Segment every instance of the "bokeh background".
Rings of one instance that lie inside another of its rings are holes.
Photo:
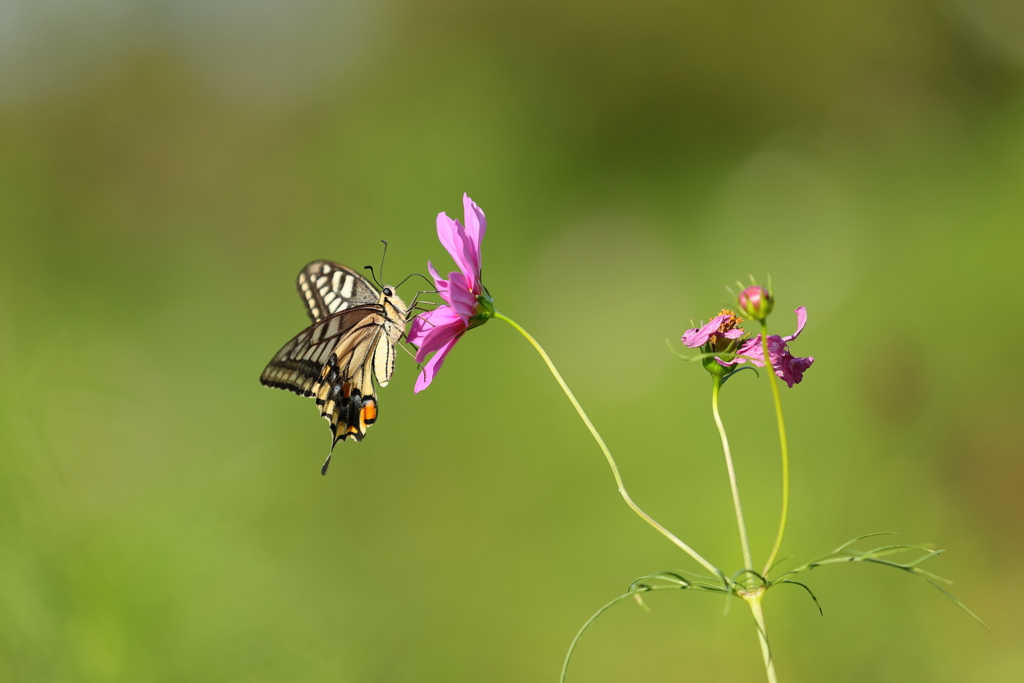
[[[414,396],[415,363],[404,353],[381,399],[381,418],[363,443],[340,443],[328,477],[318,475],[330,438],[311,401],[258,385],[263,364],[306,323],[293,278],[313,258],[376,266],[387,238],[386,281],[450,264],[433,231],[438,211],[460,217],[463,191],[488,213],[484,277],[500,308],[541,339],[616,454],[634,498],[652,514],[729,572],[741,566],[725,473],[710,413],[709,377],[669,352],[684,329],[729,302],[723,285],[771,271],[778,299],[774,331],[792,332],[795,306],[807,305],[810,322],[793,351],[817,358],[802,385],[784,392],[793,456],[793,511],[784,553],[805,560],[863,532],[901,531],[901,540],[951,549],[932,566],[993,629],[989,634],[929,586],[886,568],[850,564],[810,575],[825,618],[798,589],[773,591],[764,603],[781,680],[982,682],[1024,679],[1022,373],[1017,359],[1024,217],[1024,13],[1014,0],[719,2],[188,0],[5,0],[0,6],[0,679],[7,681],[555,681],[570,640],[586,617],[643,573],[697,567],[625,508],[600,453],[531,348],[500,321],[465,336],[430,389]],[[661,593],[610,610],[585,637],[569,675],[573,681],[758,681],[764,676],[749,612],[705,594]],[[778,456],[767,381],[744,372],[723,395],[758,563],[767,555],[779,511]]]

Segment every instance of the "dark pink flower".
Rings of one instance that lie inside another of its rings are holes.
[[[441,278],[429,261],[428,268],[445,305],[419,315],[414,319],[408,334],[408,342],[419,347],[416,356],[417,363],[422,363],[428,354],[434,353],[418,377],[414,389],[416,393],[426,388],[440,369],[447,355],[464,332],[483,323],[493,315],[493,304],[481,281],[481,243],[487,228],[484,212],[464,193],[464,225],[442,213],[437,216],[438,237],[461,271],[450,272],[447,280]]]
[[[734,340],[738,339],[744,335],[744,331],[736,326],[743,321],[731,311],[723,309],[720,314],[701,327],[688,330],[682,336],[682,341],[687,347],[698,348],[709,344],[709,351],[722,351]]]
[[[807,317],[805,307],[800,306],[795,311],[799,325],[793,334],[783,337],[776,335],[768,335],[767,344],[771,363],[776,375],[783,379],[790,388],[801,381],[805,370],[809,368],[814,361],[813,357],[802,358],[793,356],[789,351],[788,342],[795,340],[799,335],[805,326]],[[765,366],[761,334],[743,342],[736,352],[737,358],[727,364],[742,363],[749,359],[756,365],[760,367]]]
[[[726,358],[731,358],[732,353],[745,333],[738,325],[743,321],[731,311],[724,308],[719,315],[700,327],[687,330],[682,337],[682,342],[687,346],[693,348],[699,348],[706,354],[728,354]],[[703,367],[714,376],[721,378],[735,370],[725,363],[716,355],[703,355],[701,359]]]

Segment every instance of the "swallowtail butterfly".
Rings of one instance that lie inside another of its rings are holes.
[[[288,342],[267,365],[260,378],[262,385],[285,389],[303,396],[314,397],[322,417],[330,421],[333,439],[331,453],[338,441],[352,437],[358,441],[362,439],[368,426],[375,422],[378,412],[372,377],[382,387],[387,385],[394,369],[395,345],[404,333],[408,315],[408,308],[389,285],[379,290],[364,277],[350,268],[328,261],[314,261],[303,268],[297,279],[297,286],[313,324]],[[330,453],[322,466],[322,474],[326,474],[331,458]]]

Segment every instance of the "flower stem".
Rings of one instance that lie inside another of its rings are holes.
[[[766,628],[761,603],[763,592],[759,593],[746,599],[749,605],[757,626],[760,645],[769,683],[777,683],[777,678],[774,665],[774,661],[768,641]]]
[[[713,375],[712,407],[714,419],[720,435],[728,472],[744,562],[744,568],[753,570],[753,565],[736,476],[727,435],[719,411],[719,395],[722,384],[722,378],[718,375]]]
[[[618,467],[608,447],[544,350],[530,334],[513,320],[496,311],[493,317],[505,321],[518,331],[534,348],[539,354],[588,429],[607,460],[615,479],[618,491],[626,503],[636,514],[714,575],[722,579],[725,584],[729,586],[729,582],[722,572],[681,540],[652,518],[633,502],[626,489]]]
[[[773,396],[777,419],[782,463],[782,508],[779,528],[774,545],[762,573],[767,578],[781,547],[787,521],[789,501],[789,468],[788,447],[783,412],[776,374],[772,365],[767,343],[768,333],[767,322],[762,320],[762,342],[763,356],[768,372],[769,382]]]

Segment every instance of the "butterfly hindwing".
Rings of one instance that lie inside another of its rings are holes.
[[[377,305],[364,305],[335,314],[318,322],[304,330],[286,344],[267,365],[260,378],[262,384],[273,387],[282,388],[304,396],[314,396],[314,388],[321,380],[323,371],[335,350],[338,340],[354,330],[367,319],[379,314]]]
[[[372,350],[378,342],[385,324],[380,315],[375,313],[364,320],[350,333],[338,338],[313,390],[322,417],[330,421],[334,444],[351,436],[358,441],[363,438],[367,426],[376,420],[376,402],[370,369],[373,357]]]

